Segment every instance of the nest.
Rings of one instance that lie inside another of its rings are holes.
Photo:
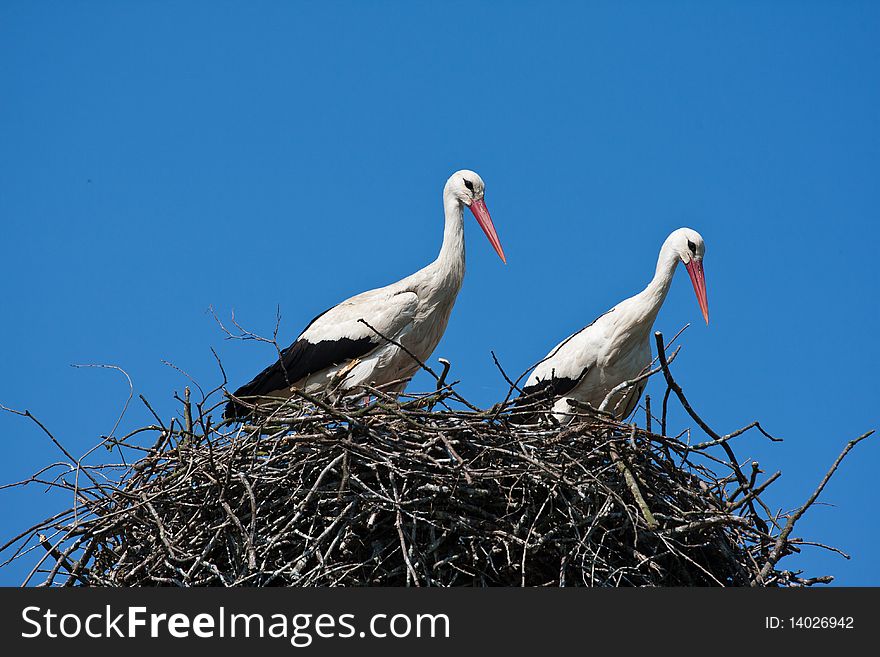
[[[815,500],[847,452],[863,437],[850,442],[809,501],[785,517],[771,512],[760,498],[779,473],[760,481],[757,463],[747,476],[733,457],[731,441],[758,423],[721,437],[696,417],[662,360],[668,385],[711,438],[702,444],[664,435],[666,420],[653,418],[648,405],[644,429],[589,408],[573,408],[577,421],[561,428],[534,402],[534,421],[524,424],[516,418],[521,409],[506,401],[487,410],[474,407],[440,379],[437,392],[394,399],[372,389],[370,404],[333,403],[301,393],[245,425],[212,425],[210,396],[194,404],[187,389],[180,418],[144,427],[121,439],[105,438],[102,444],[118,452],[121,463],[85,467],[72,459],[67,471],[52,479],[43,471],[22,484],[38,482],[74,492],[76,505],[29,529],[6,544],[15,559],[36,554],[39,558],[27,581],[40,574],[43,585],[310,586],[409,585],[432,586],[799,586],[831,581],[829,576],[809,577],[779,567],[779,560],[798,550],[802,541],[792,536],[794,524]]]

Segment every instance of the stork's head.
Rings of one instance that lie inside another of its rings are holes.
[[[453,195],[457,199],[464,205],[471,206],[474,200],[478,200],[483,199],[485,188],[485,184],[481,177],[474,171],[464,169],[456,172],[449,178],[446,184],[445,193]]]
[[[478,174],[469,170],[459,170],[449,178],[444,189],[444,198],[454,200],[470,209],[492,245],[502,260],[506,264],[506,258],[484,200],[485,184]]]
[[[695,230],[684,227],[673,232],[667,239],[667,243],[686,267],[695,291],[700,308],[707,325],[709,321],[707,296],[703,262],[705,251],[705,244],[701,235]]]

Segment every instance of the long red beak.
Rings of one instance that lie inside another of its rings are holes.
[[[471,202],[470,208],[479,224],[497,253],[506,265],[506,258],[496,231],[487,208],[484,201],[482,199]]]
[[[692,258],[686,266],[688,272],[695,291],[700,308],[707,325],[709,321],[707,295],[704,271],[702,259]]]

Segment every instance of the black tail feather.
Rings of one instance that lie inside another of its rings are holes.
[[[247,407],[235,399],[230,399],[230,401],[226,404],[223,415],[225,420],[240,420],[252,413],[252,409]]]

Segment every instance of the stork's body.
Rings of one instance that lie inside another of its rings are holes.
[[[636,378],[650,365],[652,358],[650,340],[653,324],[667,294],[678,262],[683,261],[688,268],[703,315],[708,324],[708,311],[702,262],[705,247],[701,236],[691,229],[683,228],[673,232],[664,243],[659,256],[654,277],[642,292],[621,302],[583,329],[562,341],[538,364],[528,379],[523,391],[528,395],[544,390],[553,400],[553,415],[561,422],[570,421],[573,410],[567,400],[571,399],[599,408],[607,395],[619,385]],[[647,382],[643,381],[613,395],[605,408],[620,418],[625,418],[634,410]]]
[[[501,258],[505,257],[484,201],[484,184],[476,173],[464,170],[450,176],[444,189],[445,226],[442,247],[436,260],[417,272],[393,284],[356,295],[331,308],[314,319],[291,346],[284,350],[278,360],[234,393],[234,397],[253,403],[260,397],[287,398],[295,387],[313,393],[325,390],[331,382],[335,391],[345,392],[366,384],[382,387],[389,393],[400,392],[419,368],[419,361],[425,362],[438,344],[445,330],[465,273],[465,255],[463,207],[469,206]],[[226,417],[240,417],[250,409],[231,400],[226,408]]]

